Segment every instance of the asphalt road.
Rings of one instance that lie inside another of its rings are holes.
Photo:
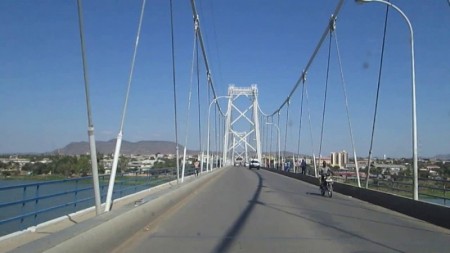
[[[244,167],[236,168],[232,167],[219,172],[221,175],[196,191],[158,219],[131,237],[115,250],[115,252],[266,252],[412,252],[450,252],[450,231],[410,217],[336,193],[330,198],[319,196],[319,187],[263,170],[250,170]]]

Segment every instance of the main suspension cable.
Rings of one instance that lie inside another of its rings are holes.
[[[213,93],[214,99],[216,99],[217,95],[215,90],[209,63],[206,53],[205,44],[204,46],[203,37],[201,31],[198,12],[197,11],[195,3],[195,0],[191,0],[191,5],[193,13],[194,21],[194,22],[198,28],[197,35],[199,40],[199,44],[202,50],[202,53],[209,82],[208,83],[210,86]],[[224,116],[224,114],[221,108],[219,103],[215,103],[218,108],[221,114]]]
[[[304,78],[305,73],[306,74],[315,58],[325,39],[332,28],[329,24],[336,21],[335,20],[344,2],[344,0],[340,0],[335,9],[324,32],[323,33],[314,51],[304,69],[304,70],[298,79],[293,88],[288,96],[280,106],[277,110],[276,110],[270,115],[274,115],[280,111],[288,102],[291,98],[298,87],[301,83]]]

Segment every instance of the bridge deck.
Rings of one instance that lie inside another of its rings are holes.
[[[35,233],[25,233],[10,240],[0,241],[0,252],[11,250],[15,252],[184,252],[315,252],[327,250],[334,252],[447,252],[450,245],[450,230],[440,227],[337,193],[330,199],[319,195],[317,186],[264,170],[249,170],[243,167],[231,167],[189,179],[187,184],[166,186],[167,189],[133,197],[142,200],[142,205],[116,203],[112,211],[83,221],[83,217],[68,220],[76,224],[59,231],[55,227],[68,226],[64,222],[47,227],[38,228]]]
[[[320,196],[317,187],[300,181],[262,170],[249,170],[242,167],[225,169],[220,177],[216,177],[206,185],[200,188],[157,220],[149,224],[118,247],[114,252],[199,252],[318,252],[323,251],[340,252],[446,252],[450,246],[450,231],[410,217],[336,193],[331,199]]]

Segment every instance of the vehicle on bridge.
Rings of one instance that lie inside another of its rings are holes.
[[[327,174],[324,178],[322,183],[320,185],[321,196],[325,196],[325,194],[329,197],[331,198],[333,193],[333,180],[331,176],[332,175]]]
[[[252,159],[249,164],[249,169],[255,168],[259,170],[260,168],[260,162],[256,159]]]

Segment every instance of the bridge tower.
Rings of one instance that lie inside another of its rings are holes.
[[[223,161],[225,165],[233,164],[235,159],[240,158],[248,162],[249,157],[256,158],[261,162],[261,148],[259,122],[258,112],[259,112],[257,84],[252,84],[251,87],[235,87],[234,85],[230,85],[228,89],[228,104],[225,123],[224,145],[223,154]]]

